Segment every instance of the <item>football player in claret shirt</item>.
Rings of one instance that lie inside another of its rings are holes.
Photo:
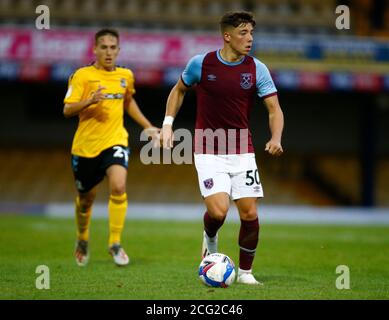
[[[193,57],[188,63],[181,77],[171,91],[168,98],[161,136],[164,148],[173,148],[173,133],[172,124],[181,106],[186,92],[190,87],[195,86],[197,98],[197,110],[194,143],[194,157],[201,193],[207,210],[203,216],[204,224],[202,255],[218,252],[218,231],[225,219],[230,205],[230,198],[235,202],[240,216],[241,223],[238,242],[240,249],[237,282],[247,284],[261,284],[252,274],[252,266],[258,242],[259,226],[257,211],[257,199],[263,197],[263,192],[256,163],[253,145],[249,128],[249,114],[256,96],[262,99],[268,111],[271,136],[264,149],[271,155],[278,156],[282,154],[281,138],[284,124],[283,113],[279,104],[276,87],[266,66],[257,59],[249,55],[253,42],[253,31],[255,24],[252,14],[247,12],[233,12],[224,14],[220,23],[224,45],[222,49]]]
[[[78,127],[73,140],[71,161],[78,195],[76,199],[75,210],[77,229],[77,238],[75,256],[78,265],[83,266],[87,264],[89,257],[88,243],[89,237],[89,226],[92,213],[92,207],[96,194],[97,185],[107,176],[110,194],[108,206],[109,226],[109,234],[108,247],[115,263],[120,266],[129,264],[129,259],[121,244],[121,235],[124,225],[127,208],[126,182],[129,152],[128,145],[128,134],[123,124],[124,110],[151,136],[157,136],[159,129],[153,126],[140,110],[133,96],[135,92],[134,85],[134,76],[131,70],[116,66],[116,62],[119,52],[119,35],[116,30],[108,29],[102,29],[95,34],[94,54],[97,60],[91,65],[77,69],[69,78],[68,90],[64,102],[64,113],[65,117],[79,116]]]

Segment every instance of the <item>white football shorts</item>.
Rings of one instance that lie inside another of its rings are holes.
[[[202,154],[194,154],[194,160],[198,176],[199,184],[201,193],[204,198],[220,192],[225,192],[234,200],[247,197],[263,197],[263,191],[257,167],[254,153],[249,153],[245,154],[234,154],[224,155]]]

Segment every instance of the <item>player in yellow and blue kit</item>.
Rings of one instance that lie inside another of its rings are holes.
[[[150,135],[155,137],[159,132],[141,112],[133,96],[135,92],[134,83],[134,76],[131,70],[115,66],[119,50],[119,35],[116,30],[102,29],[95,34],[95,40],[94,53],[97,60],[89,66],[83,67],[77,70],[70,76],[67,94],[64,100],[64,113],[65,117],[79,116],[79,124],[72,143],[72,167],[78,192],[75,205],[76,209],[77,237],[75,256],[78,265],[83,266],[87,264],[89,257],[88,243],[89,239],[89,225],[97,186],[107,175],[109,185],[110,195],[108,207],[109,221],[109,251],[117,265],[125,265],[129,264],[129,259],[120,242],[127,209],[126,183],[129,151],[128,146],[128,134],[123,124],[124,110]]]

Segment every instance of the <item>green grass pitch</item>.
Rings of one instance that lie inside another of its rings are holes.
[[[314,225],[287,225],[265,224],[261,226],[260,243],[253,269],[256,277],[265,283],[263,287],[234,284],[226,289],[209,288],[200,283],[197,274],[200,256],[202,229],[201,221],[195,222],[145,221],[127,220],[122,242],[131,259],[130,265],[124,268],[116,267],[107,252],[108,222],[103,219],[92,219],[90,244],[91,254],[88,266],[81,268],[76,265],[73,256],[75,237],[75,221],[71,219],[1,215],[0,220],[0,299],[168,299],[194,300],[199,299],[251,299],[389,299],[389,226],[336,226]],[[237,240],[240,225],[227,221],[220,233],[219,250],[238,262],[238,247]],[[338,290],[334,284],[338,275],[335,271],[338,265],[348,265],[350,272],[350,289]],[[47,265],[50,271],[50,290],[38,290],[35,285],[38,275],[35,271],[38,265]]]

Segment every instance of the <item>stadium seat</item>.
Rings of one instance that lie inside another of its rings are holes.
[[[119,0],[108,0],[110,1],[105,0],[102,5],[101,11],[113,18],[115,18],[116,14],[118,14],[119,10],[120,2]]]
[[[58,8],[58,12],[61,13],[61,12],[67,14],[65,15],[70,15],[75,12],[76,12],[77,8],[77,0],[63,0],[61,4],[56,8]]]
[[[192,0],[187,3],[187,7],[186,12],[187,15],[200,16],[203,14],[203,2],[196,0]]]
[[[224,5],[224,10],[225,12],[230,11],[241,11],[246,9],[245,5],[241,2],[237,1],[230,1]]]
[[[130,1],[126,1],[123,8],[123,12],[124,12],[127,14],[133,15],[137,15],[141,10],[141,1],[137,0],[128,0]]]
[[[2,15],[4,15],[8,14],[11,8],[11,6],[14,1],[10,0],[0,0],[0,11]]]
[[[181,12],[181,5],[180,1],[176,0],[171,0],[173,1],[169,1],[166,5],[165,12],[170,15],[179,15]]]
[[[16,7],[19,12],[24,14],[25,13],[29,12],[30,13],[35,11],[34,3],[32,1],[28,0],[20,0],[16,2]]]
[[[155,14],[153,15],[160,13],[162,9],[162,6],[161,1],[155,0],[149,0],[148,2],[147,0],[144,8],[144,12],[146,15],[149,14]]]
[[[222,3],[219,1],[212,1],[207,4],[206,9],[205,11],[207,15],[212,16],[216,16],[220,15],[220,13],[224,11],[224,9]]]
[[[97,13],[99,7],[97,1],[98,0],[84,0],[82,3],[81,9],[84,16],[85,17],[89,17],[89,18],[93,16]]]

